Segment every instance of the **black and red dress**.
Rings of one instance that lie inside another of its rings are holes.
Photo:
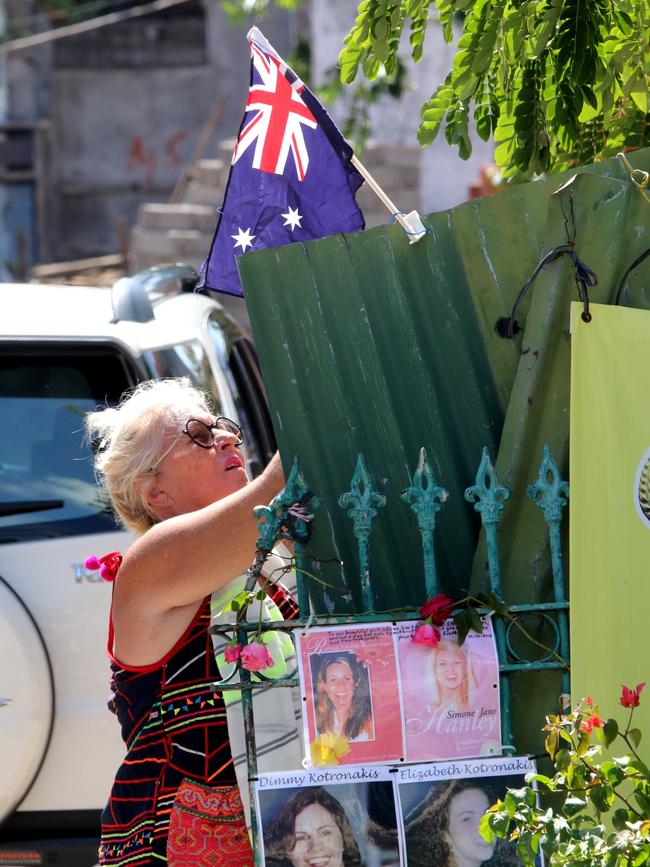
[[[103,816],[99,863],[112,867],[151,867],[167,863],[172,867],[194,864],[228,867],[252,867],[253,859],[231,755],[224,702],[220,693],[213,692],[212,684],[220,678],[210,635],[210,597],[204,599],[184,634],[163,659],[152,665],[137,667],[122,664],[112,656],[113,628],[110,622],[108,650],[111,661],[113,695],[109,707],[117,714],[128,753],[119,769]],[[279,586],[271,596],[287,620],[297,616],[295,603]]]

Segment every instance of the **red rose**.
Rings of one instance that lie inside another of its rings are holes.
[[[419,609],[421,615],[423,619],[430,619],[433,625],[442,625],[452,614],[454,603],[450,598],[443,594],[439,594],[434,597],[423,604]]]
[[[231,663],[235,663],[239,659],[241,652],[241,645],[237,644],[232,645],[227,645],[224,650],[224,656],[225,662]]]
[[[274,662],[266,646],[260,642],[254,642],[244,646],[241,650],[240,656],[243,667],[252,672],[260,671],[273,666]]]
[[[412,639],[413,642],[423,644],[435,648],[438,646],[441,637],[440,632],[437,628],[427,623],[424,623],[419,625],[416,629]]]

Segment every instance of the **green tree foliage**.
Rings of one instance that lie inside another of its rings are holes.
[[[352,84],[360,70],[371,81],[384,69],[389,73],[396,67],[403,31],[408,30],[413,60],[422,59],[429,16],[436,9],[446,42],[454,40],[454,17],[462,13],[462,30],[449,74],[422,107],[418,139],[426,147],[442,132],[464,160],[471,156],[470,124],[485,142],[492,136],[497,146],[495,157],[505,176],[521,179],[610,156],[626,147],[649,145],[650,0],[363,0],[339,58],[341,80]]]

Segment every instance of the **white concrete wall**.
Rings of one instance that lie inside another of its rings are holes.
[[[387,96],[371,108],[372,138],[382,144],[407,144],[419,148],[416,137],[421,105],[445,78],[450,68],[455,46],[445,44],[440,26],[432,19],[427,33],[423,58],[418,65],[409,60],[408,69],[411,88],[398,102]],[[493,144],[476,140],[471,160],[466,162],[460,159],[456,149],[449,146],[441,133],[432,145],[419,151],[420,173],[421,177],[419,206],[422,213],[437,211],[456,206],[467,199],[469,185],[478,180],[479,170],[482,165],[492,162]],[[335,64],[345,36],[354,22],[357,8],[356,0],[311,0],[312,55],[314,83],[321,81],[326,70]],[[335,107],[331,113],[338,121],[345,112],[342,107]],[[406,58],[410,46],[406,43],[402,53]]]
[[[216,0],[205,0],[205,23],[200,27],[182,27],[182,20],[161,38],[155,36],[160,26],[152,16],[62,40],[48,50],[22,52],[12,60],[11,119],[19,120],[51,119],[53,126],[54,142],[53,177],[57,216],[53,244],[56,259],[72,259],[117,251],[117,217],[126,217],[129,224],[135,223],[138,204],[147,201],[167,201],[179,174],[191,157],[204,125],[219,94],[227,98],[208,156],[216,155],[219,139],[234,137],[241,122],[249,79],[249,53],[245,35],[250,23],[233,28]],[[292,37],[293,15],[274,11],[264,25],[280,51],[287,51]]]

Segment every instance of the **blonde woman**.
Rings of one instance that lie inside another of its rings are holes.
[[[277,454],[259,478],[249,482],[244,466],[241,429],[235,421],[213,415],[204,396],[183,379],[143,383],[117,407],[90,414],[86,421],[88,435],[97,446],[96,469],[123,524],[139,536],[122,560],[118,554],[103,559],[104,576],[114,579],[108,647],[112,671],[112,708],[118,717],[128,751],[102,816],[101,865],[152,867],[166,860],[173,867],[196,862],[236,867],[252,867],[253,861],[234,773],[222,698],[210,688],[219,677],[209,635],[210,595],[246,570],[254,558],[257,530],[252,515],[253,506],[270,501],[283,485],[283,475]],[[287,616],[295,616],[295,608],[279,589],[276,595]]]
[[[432,653],[431,669],[433,674],[433,709],[438,710],[455,710],[461,712],[469,710],[476,685],[471,664],[471,659],[465,649],[459,646],[457,642],[447,639],[442,639]]]

